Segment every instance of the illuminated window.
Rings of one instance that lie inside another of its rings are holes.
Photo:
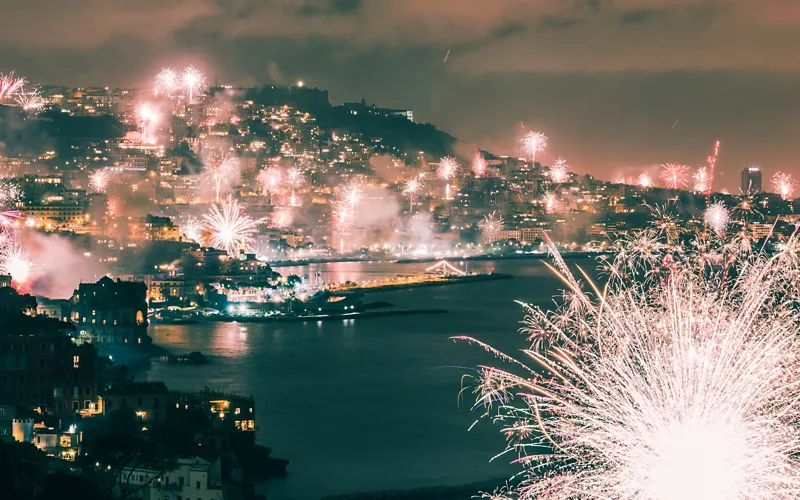
[[[79,368],[79,364],[80,360],[79,356],[75,355],[77,356],[73,356],[73,367],[75,368]]]

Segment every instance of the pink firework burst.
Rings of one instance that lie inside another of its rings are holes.
[[[783,200],[790,200],[793,196],[795,187],[795,183],[791,175],[781,172],[776,172],[772,178],[772,184],[774,191],[780,195]]]
[[[686,185],[687,185],[687,175],[688,169],[685,165],[674,163],[667,163],[662,165],[661,178],[664,183],[665,187],[676,190]]]

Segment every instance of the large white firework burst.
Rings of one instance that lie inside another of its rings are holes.
[[[496,211],[494,211],[484,217],[478,224],[484,242],[490,244],[497,241],[503,228],[503,221],[502,216],[497,215]]]
[[[22,108],[25,111],[34,113],[40,111],[44,106],[45,102],[38,90],[34,89],[26,90],[27,89],[22,89],[17,92],[15,98],[16,104]]]
[[[547,339],[524,351],[529,362],[523,363],[471,338],[507,364],[508,369],[481,366],[475,387],[478,408],[485,409],[487,417],[502,422],[508,450],[523,468],[505,498],[544,499],[699,500],[757,499],[771,500],[796,499],[800,488],[800,427],[796,414],[800,395],[800,319],[795,311],[800,273],[796,244],[773,256],[740,254],[735,262],[723,257],[712,267],[703,255],[725,249],[725,243],[717,240],[711,247],[662,250],[658,275],[644,284],[624,278],[638,273],[639,267],[614,275],[605,286],[595,285],[582,270],[580,282],[557,253],[554,270],[580,307],[567,304],[551,312],[529,306],[527,330]]]
[[[16,234],[5,232],[0,235],[0,273],[10,275],[17,284],[22,285],[29,281],[32,277],[36,266],[35,262],[31,259],[30,255],[23,247]]]
[[[215,248],[226,251],[231,257],[235,257],[242,251],[247,251],[251,248],[258,225],[262,223],[264,219],[254,219],[244,214],[237,200],[229,199],[221,203],[213,205],[208,213],[203,216],[206,229],[210,232],[210,244]]]
[[[725,232],[730,220],[730,212],[724,204],[724,203],[718,201],[709,205],[704,212],[704,222],[708,225],[711,230],[720,235]]]
[[[184,223],[180,225],[180,229],[181,233],[184,237],[197,243],[201,243],[202,240],[203,224],[201,221],[193,217],[191,217],[184,222]]]
[[[18,93],[23,90],[26,83],[26,79],[21,77],[16,77],[13,71],[7,74],[0,73],[0,102],[1,102],[7,99],[14,99]]]
[[[546,135],[540,132],[532,131],[528,131],[520,142],[523,151],[534,161],[537,155],[545,151],[548,141],[548,139]]]
[[[108,186],[111,179],[111,171],[105,168],[101,168],[96,170],[91,174],[89,179],[90,187],[95,191],[100,193],[105,192]]]
[[[178,93],[182,86],[181,75],[176,69],[169,67],[164,67],[157,75],[154,80],[154,91],[156,95],[172,96]]]
[[[698,193],[707,192],[709,185],[709,180],[707,168],[705,166],[698,168],[698,169],[693,176],[693,190]]]
[[[442,180],[447,181],[451,180],[455,176],[457,175],[459,169],[459,165],[457,161],[452,157],[448,156],[441,159],[437,170],[437,174]]]

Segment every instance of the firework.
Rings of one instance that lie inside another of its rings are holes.
[[[558,200],[556,194],[553,192],[546,192],[543,196],[543,205],[544,203],[546,213],[551,215],[555,213],[557,209]]]
[[[569,178],[569,174],[568,170],[570,167],[567,162],[559,156],[550,168],[549,173],[550,178],[552,182],[559,184],[566,182]]]
[[[763,215],[758,209],[756,200],[752,194],[744,195],[737,196],[737,203],[731,212],[741,218],[744,222],[748,222],[753,217],[761,219]]]
[[[713,154],[707,157],[706,161],[708,168],[709,173],[707,195],[707,200],[710,200],[710,195],[712,191],[712,186],[714,177],[714,173],[718,157],[721,144],[720,140],[716,140],[714,145]]]
[[[790,200],[793,196],[795,185],[792,175],[781,172],[776,172],[772,178],[772,184],[774,191],[780,195],[783,200]]]
[[[349,183],[343,188],[342,192],[343,198],[352,211],[363,201],[363,191],[361,187],[357,182],[354,181]]]
[[[676,190],[686,185],[688,180],[686,180],[688,168],[684,165],[675,163],[667,163],[662,165],[661,178],[664,183],[665,187]]]
[[[648,188],[652,186],[652,179],[651,177],[648,173],[644,172],[640,174],[637,180],[637,184],[641,187],[644,188]]]
[[[440,179],[444,180],[446,184],[445,191],[445,200],[452,200],[450,180],[457,175],[460,166],[456,160],[452,157],[448,156],[441,159],[437,170],[437,174]]]
[[[708,172],[706,167],[700,167],[693,176],[693,182],[694,180],[693,189],[694,191],[700,193],[706,192],[708,190],[709,184]]]
[[[748,499],[778,500],[795,498],[800,484],[800,427],[794,406],[800,397],[800,340],[797,335],[800,322],[793,307],[797,300],[798,256],[791,244],[786,251],[771,257],[751,255],[733,274],[722,268],[701,273],[695,253],[672,252],[658,264],[667,271],[648,285],[613,280],[603,289],[575,277],[557,253],[554,268],[580,306],[576,311],[566,303],[553,312],[527,306],[526,332],[534,332],[533,346],[524,352],[535,366],[531,367],[471,338],[507,365],[509,369],[481,366],[475,385],[476,405],[502,424],[509,452],[523,469],[508,498],[657,500]]]
[[[707,207],[704,213],[704,221],[709,227],[712,230],[719,235],[723,234],[726,230],[730,219],[730,213],[729,211],[722,202],[715,202]]]
[[[26,90],[23,89],[18,91],[15,98],[16,103],[25,111],[34,112],[41,110],[44,106],[44,101],[40,94],[36,89]]]
[[[257,178],[257,182],[265,193],[273,193],[278,190],[282,182],[282,174],[280,170],[273,167],[272,167],[259,171]]]
[[[287,181],[291,189],[290,202],[290,206],[296,207],[300,205],[300,200],[298,200],[296,191],[304,184],[305,180],[302,170],[296,166],[290,167],[287,172]]]
[[[422,188],[424,184],[423,181],[423,175],[418,176],[409,179],[404,183],[402,193],[409,197],[409,203],[410,209],[413,213],[414,197]]]
[[[472,169],[474,174],[478,179],[486,175],[487,163],[485,158],[482,153],[478,152],[475,156],[472,163]]]
[[[535,161],[536,156],[544,151],[547,147],[548,139],[543,133],[533,131],[529,131],[521,140],[522,150],[531,157],[531,161]]]
[[[197,219],[192,217],[188,219],[185,223],[180,226],[181,233],[184,237],[197,243],[201,243],[202,239],[203,223]]]
[[[494,243],[498,239],[503,227],[503,221],[502,216],[497,216],[496,211],[493,211],[492,213],[484,217],[485,218],[478,223],[479,228],[481,231],[484,242],[488,244]]]
[[[215,202],[219,204],[221,190],[228,187],[238,172],[239,163],[237,158],[231,154],[215,150],[212,150],[205,155],[205,163],[204,176],[214,188],[215,194]]]
[[[107,188],[111,178],[111,172],[106,169],[98,169],[93,172],[90,176],[90,184],[91,188],[100,193],[104,192]]]
[[[153,134],[153,129],[156,125],[159,119],[159,116],[153,108],[148,104],[142,104],[139,109],[139,114],[141,126],[141,139],[143,143],[150,144],[155,144],[155,138]]]
[[[6,239],[0,249],[0,273],[10,275],[15,282],[19,285],[23,285],[31,278],[35,265],[28,254],[23,248],[18,239],[14,236],[10,236],[6,233],[4,237]]]
[[[169,67],[167,67],[162,69],[154,79],[154,93],[158,95],[174,96],[179,91],[182,85],[181,76],[178,71]]]
[[[253,236],[259,224],[265,221],[261,219],[256,220],[243,213],[238,202],[229,198],[228,200],[213,206],[208,213],[203,216],[205,228],[210,232],[210,244],[215,248],[226,251],[232,257],[236,257],[240,251],[248,251],[254,242]]]
[[[289,227],[292,223],[293,218],[293,214],[291,209],[287,207],[278,207],[272,215],[271,220],[271,226],[279,228],[284,228]]]
[[[0,226],[8,226],[21,216],[21,212],[15,209],[16,205],[22,201],[22,190],[18,184],[10,181],[0,181]]]
[[[207,86],[205,75],[199,70],[193,66],[188,66],[182,73],[180,76],[181,87],[185,90],[189,104],[193,102],[196,95],[206,90]]]
[[[17,78],[12,71],[11,73],[7,74],[0,73],[0,102],[7,99],[13,99],[23,88],[26,82],[25,78]]]

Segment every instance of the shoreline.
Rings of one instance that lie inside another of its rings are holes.
[[[550,254],[546,252],[541,253],[527,254],[496,255],[484,254],[479,255],[456,257],[395,258],[341,258],[319,259],[308,259],[292,261],[273,261],[268,263],[272,268],[285,267],[300,267],[315,264],[344,263],[354,262],[357,263],[391,263],[396,264],[425,263],[438,262],[443,260],[448,261],[480,261],[503,260],[522,260],[526,259],[539,260],[550,258]],[[611,254],[616,252],[564,252],[560,254],[564,258],[589,258],[596,256]]]
[[[293,323],[312,322],[355,319],[365,319],[379,317],[414,315],[437,314],[444,314],[450,312],[445,309],[414,309],[412,310],[378,311],[357,311],[346,313],[339,313],[299,316],[265,317],[245,317],[241,318],[237,317],[222,316],[214,319],[197,321],[199,323],[212,323],[216,322],[227,323]]]
[[[437,281],[431,281],[425,282],[388,284],[371,287],[367,286],[357,286],[340,290],[331,291],[330,293],[338,295],[343,295],[355,293],[362,293],[364,294],[403,290],[418,288],[441,286],[456,285],[499,280],[511,279],[515,276],[505,273],[494,273],[490,274],[480,274],[454,277]]]

